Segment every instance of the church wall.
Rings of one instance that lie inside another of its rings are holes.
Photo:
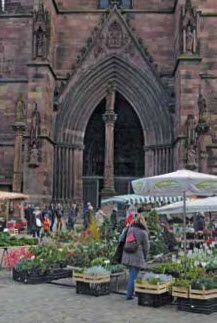
[[[18,18],[20,19],[12,18],[7,18],[3,19],[0,19],[0,28],[1,32],[0,45],[0,78],[26,78],[27,74],[27,64],[31,58],[32,20],[28,18]]]
[[[165,1],[159,0],[151,0],[147,1],[143,0],[133,0],[133,9],[138,10],[171,10],[174,6],[175,0],[163,0]],[[93,9],[91,10],[97,9],[98,4],[98,0],[81,0],[83,1],[77,0],[60,0],[58,1],[56,0],[56,4],[57,3],[59,8],[61,9],[74,10],[83,9],[81,10]]]

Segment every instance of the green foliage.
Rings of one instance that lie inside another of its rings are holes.
[[[202,290],[204,287],[206,290],[215,289],[217,288],[217,277],[215,276],[205,276],[201,278],[196,279],[198,280],[193,280],[191,284],[192,289],[195,289]]]
[[[187,288],[189,288],[191,284],[191,281],[190,280],[182,279],[175,279],[175,280],[172,284],[172,286],[182,287]]]
[[[38,240],[34,238],[25,237],[21,237],[11,236],[7,233],[0,233],[0,247],[18,246],[32,245],[36,245],[38,242]]]
[[[120,273],[124,272],[126,270],[125,266],[124,266],[120,264],[116,264],[118,265],[114,265],[110,266],[110,270],[111,274]]]

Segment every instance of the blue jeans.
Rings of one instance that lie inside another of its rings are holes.
[[[133,267],[129,267],[129,274],[127,288],[127,299],[132,298],[134,294],[134,287],[135,281],[137,277],[139,272],[139,268]]]

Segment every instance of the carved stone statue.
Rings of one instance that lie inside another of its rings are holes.
[[[206,122],[207,120],[207,113],[208,113],[206,101],[202,94],[200,92],[198,100],[199,117],[199,122],[203,121]]]
[[[33,145],[30,152],[30,159],[29,166],[33,167],[37,167],[39,166],[39,162],[38,157],[39,159],[39,153],[36,143],[33,143]]]
[[[123,46],[123,33],[122,29],[120,25],[117,21],[115,21],[109,26],[108,30],[107,43],[107,47],[110,48],[119,48]]]
[[[187,53],[195,53],[196,51],[196,41],[197,43],[196,36],[197,16],[195,8],[192,6],[191,1],[187,0],[185,6],[186,7],[182,7],[182,43],[183,41],[182,48],[182,52]]]
[[[40,130],[40,116],[39,112],[37,108],[37,104],[35,102],[33,110],[34,109],[32,113],[31,127],[30,134],[30,146],[31,144],[32,148],[34,143],[37,144],[37,142]]]
[[[186,51],[189,53],[193,53],[194,49],[194,36],[190,25],[188,25],[186,32]]]
[[[21,98],[17,101],[16,112],[16,122],[20,123],[24,123],[25,119],[25,104],[22,98]]]
[[[187,165],[191,167],[196,167],[197,165],[197,153],[195,148],[192,144],[187,150]]]
[[[115,105],[115,88],[114,84],[110,83],[107,91],[106,102],[106,111],[112,110],[113,112]]]
[[[46,48],[46,40],[45,33],[42,29],[40,26],[36,32],[36,57],[43,57],[45,56]]]
[[[196,121],[193,115],[188,115],[187,122],[187,145],[188,147],[192,145],[195,145],[196,141],[196,130],[195,132],[196,126]]]

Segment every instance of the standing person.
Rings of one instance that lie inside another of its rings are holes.
[[[44,235],[47,236],[50,231],[50,222],[49,215],[47,212],[44,216],[44,220],[43,224],[44,230]]]
[[[94,215],[93,211],[93,207],[90,205],[89,205],[87,210],[84,212],[83,217],[84,218],[83,223],[85,231],[88,227],[89,227],[91,219],[91,215],[92,216]]]
[[[60,203],[58,203],[57,206],[56,210],[57,224],[57,232],[58,230],[62,231],[63,221],[63,209]]]
[[[110,216],[110,221],[112,230],[115,230],[117,226],[117,210],[118,209],[114,208]]]
[[[76,221],[77,213],[77,209],[76,204],[72,204],[72,206],[70,210],[69,211],[68,219],[67,223],[67,227],[70,231],[70,229],[74,230],[74,225]]]
[[[135,217],[128,230],[126,240],[124,247],[122,258],[122,264],[126,265],[129,269],[129,274],[127,288],[127,292],[126,299],[129,300],[133,299],[134,295],[134,282],[138,274],[140,269],[145,269],[145,261],[147,257],[149,249],[149,243],[147,230],[147,226],[144,217],[141,215],[135,216]],[[135,250],[128,251],[127,247],[127,243],[132,243],[134,238]]]
[[[50,229],[51,233],[53,231],[53,227],[55,222],[55,215],[56,211],[55,213],[55,208],[54,204],[51,203],[49,206],[50,218]]]
[[[27,234],[31,234],[32,232],[33,216],[33,211],[34,209],[30,204],[28,205],[24,208],[24,218],[26,219],[27,225]]]
[[[42,214],[39,207],[35,207],[33,213],[33,220],[32,231],[33,237],[38,237],[39,239],[40,235],[40,229],[41,231],[43,221],[42,220]]]

